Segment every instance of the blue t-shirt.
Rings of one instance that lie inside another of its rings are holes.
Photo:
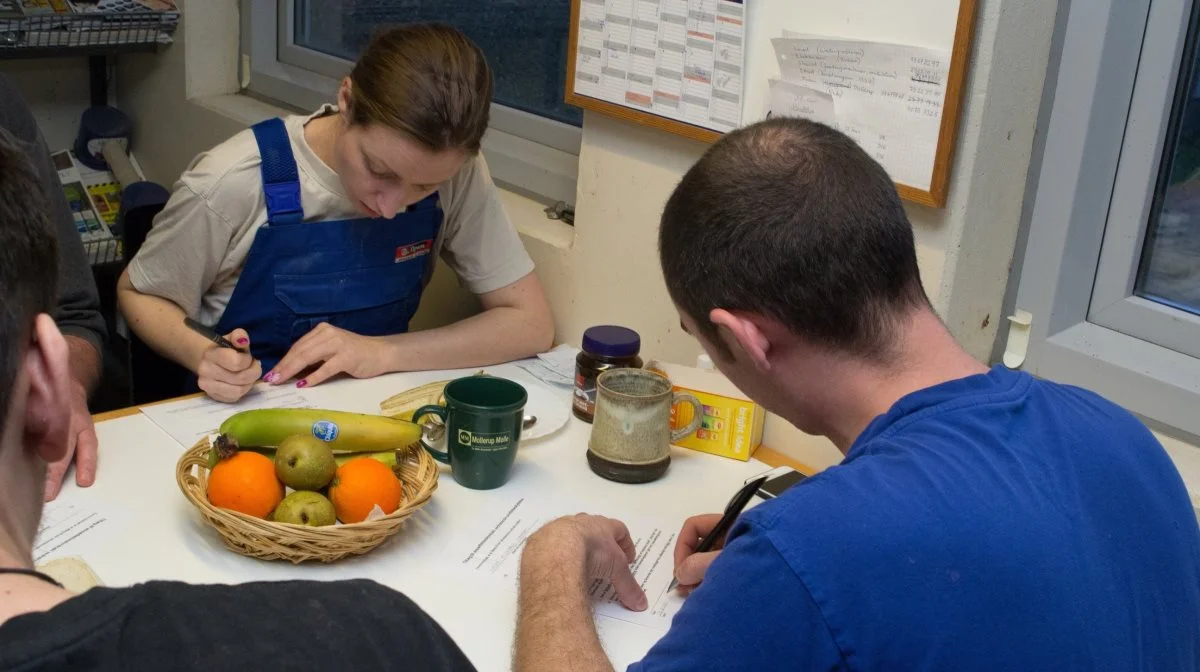
[[[1129,413],[1089,392],[996,367],[988,373],[946,383],[906,396],[866,428],[842,463],[804,481],[777,499],[747,510],[731,530],[726,548],[675,618],[668,634],[632,670],[973,670],[1159,672],[1200,669],[1200,530],[1180,475],[1154,436]]]

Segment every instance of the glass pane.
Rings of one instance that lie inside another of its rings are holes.
[[[571,0],[323,0],[296,2],[295,41],[297,45],[350,60],[354,59],[377,29],[390,24],[419,21],[440,21],[456,26],[477,43],[484,52],[494,72],[495,102],[577,126],[582,122],[582,111],[563,102]]]
[[[1167,150],[1139,270],[1135,292],[1142,297],[1200,315],[1200,94],[1194,34],[1185,50],[1186,57],[1181,69],[1181,76],[1173,118],[1168,131]]]

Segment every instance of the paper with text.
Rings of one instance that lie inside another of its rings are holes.
[[[575,93],[722,132],[733,130],[741,123],[744,69],[745,11],[743,0],[581,0],[574,85]]]
[[[272,387],[260,383],[239,402],[231,404],[216,401],[206,396],[141,408],[143,414],[184,447],[191,447],[202,439],[217,432],[220,425],[228,418],[236,413],[247,410],[269,408],[314,408],[318,406],[305,391],[291,386]]]
[[[520,556],[526,541],[531,534],[553,519],[580,510],[566,506],[559,501],[552,502],[521,497],[493,510],[495,515],[480,519],[475,527],[465,531],[448,550],[452,560],[465,570],[491,577],[503,582],[515,593],[519,587]],[[630,611],[621,605],[610,582],[605,580],[594,580],[589,587],[597,616],[617,619],[665,631],[674,615],[682,605],[684,598],[675,591],[667,590],[674,574],[673,551],[678,531],[677,524],[661,525],[636,517],[622,517],[606,512],[611,517],[617,518],[627,525],[637,552],[636,559],[630,567],[635,579],[647,594],[649,606],[644,612]]]
[[[70,504],[58,500],[45,504],[33,546],[33,559],[36,564],[59,557],[70,555],[82,555],[87,548],[106,541],[111,537],[113,525],[110,515],[97,510],[92,510],[77,504]]]
[[[772,79],[769,83],[770,100],[767,117],[780,116],[800,117],[833,126],[838,124],[832,96],[824,92],[782,80]]]
[[[930,189],[934,161],[938,144],[951,55],[945,50],[864,41],[805,37],[784,37],[772,39],[782,81],[826,94],[832,98],[837,128],[851,137],[880,163],[896,182],[925,190]],[[772,86],[772,103],[777,87]]]
[[[573,389],[575,381],[576,358],[580,350],[566,344],[562,344],[547,352],[538,354],[536,357],[518,361],[513,364],[529,373],[542,382],[564,389]]]

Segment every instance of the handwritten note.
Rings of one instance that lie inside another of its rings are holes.
[[[562,515],[580,510],[558,501],[536,500],[527,497],[520,497],[494,509],[494,515],[481,518],[473,529],[465,531],[449,549],[450,557],[462,569],[494,578],[507,584],[514,593],[518,590],[520,556],[528,537],[545,524]],[[611,618],[663,630],[669,628],[670,620],[682,605],[683,597],[668,588],[674,572],[673,553],[677,532],[676,525],[660,525],[640,518],[618,516],[628,527],[636,549],[636,559],[630,567],[635,579],[647,594],[649,606],[644,612],[630,611],[620,604],[610,581],[597,580],[588,585],[597,617]]]
[[[805,118],[832,126],[838,124],[832,95],[828,93],[782,80],[773,79],[769,81],[770,104],[767,116],[788,116]]]
[[[895,181],[922,189],[929,189],[938,141],[950,59],[949,52],[917,47],[861,41],[800,37],[783,37],[772,40],[783,83],[828,95],[833,102],[834,126],[851,137],[886,168]],[[796,89],[773,84],[771,90],[771,114],[785,114],[796,105]]]
[[[207,397],[200,397],[141,408],[142,413],[183,446],[190,447],[205,437],[217,432],[219,427],[228,417],[245,410],[268,408],[314,408],[318,406],[305,391],[289,386],[271,387],[261,383],[238,403],[230,404],[215,401]]]

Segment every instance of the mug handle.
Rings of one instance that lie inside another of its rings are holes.
[[[671,442],[674,443],[693,433],[699,428],[702,421],[703,413],[703,407],[697,398],[692,393],[673,393],[672,405],[680,403],[687,403],[692,405],[694,411],[692,420],[687,426],[676,430],[671,433]]]
[[[419,419],[426,415],[437,415],[445,424],[447,417],[446,407],[438,405],[428,405],[420,408],[413,414],[412,419],[413,423],[420,425]],[[445,464],[450,464],[450,459],[448,453],[437,450],[430,445],[426,440],[422,431],[422,436],[420,440],[421,445],[427,450],[434,459]]]

